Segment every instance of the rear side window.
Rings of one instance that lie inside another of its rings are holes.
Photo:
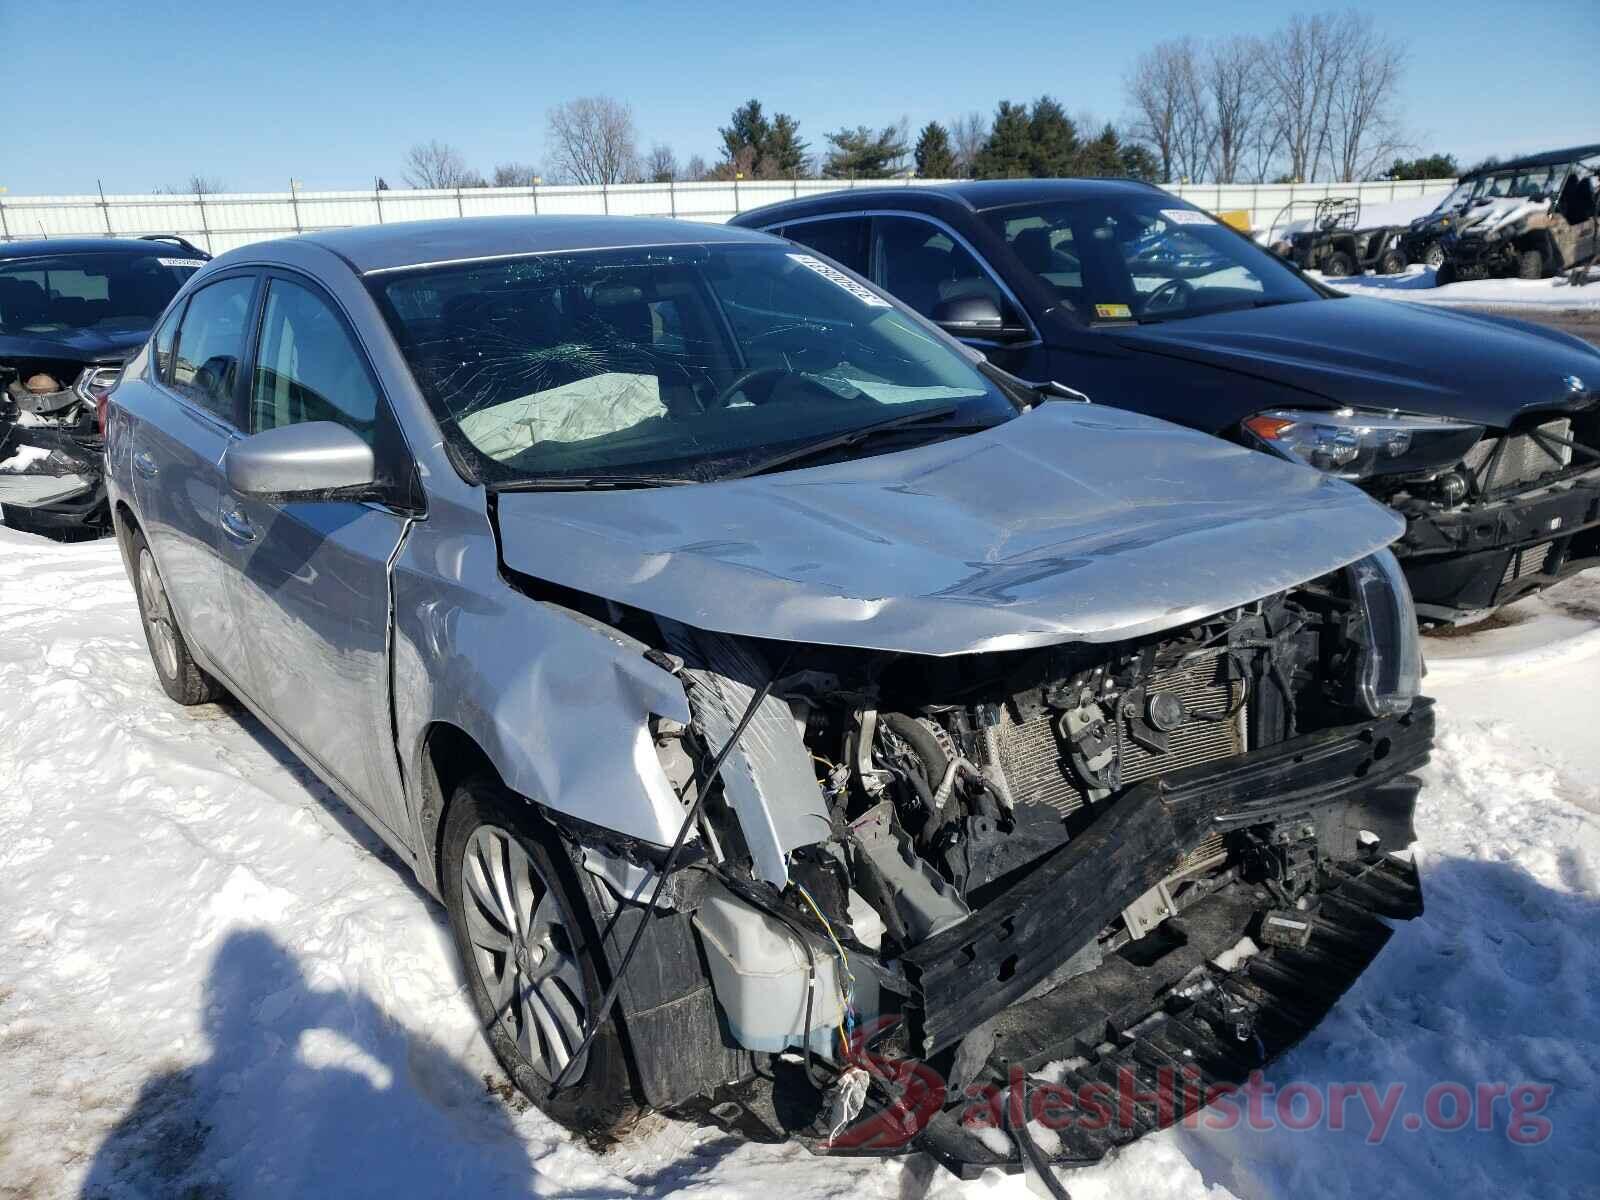
[[[351,429],[373,444],[379,398],[360,351],[335,313],[321,297],[303,286],[284,279],[272,279],[267,295],[251,394],[252,430],[256,432],[311,421],[332,421]]]
[[[864,276],[868,274],[869,220],[863,217],[845,217],[811,221],[785,226],[781,232],[783,236],[809,247]]]
[[[938,320],[942,303],[977,295],[989,297],[1003,311],[1007,306],[1001,291],[972,254],[939,227],[915,218],[885,217],[877,220],[879,284],[924,316]]]
[[[234,400],[240,361],[244,353],[247,325],[255,279],[247,276],[227,279],[203,288],[193,294],[181,323],[170,385],[191,402],[231,424],[237,420]]]
[[[172,376],[172,353],[178,328],[185,308],[185,304],[178,304],[162,324],[154,339],[154,355],[152,368],[157,379],[164,383],[170,383]]]

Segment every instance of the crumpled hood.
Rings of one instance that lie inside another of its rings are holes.
[[[1600,391],[1600,352],[1558,331],[1542,331],[1519,322],[1403,302],[1348,297],[1229,312],[1107,332],[1123,346],[1214,366],[1283,385],[1335,405],[1399,410],[1455,418],[1503,429],[1522,411],[1581,403],[1585,392]],[[1584,390],[1576,393],[1567,378],[1578,377]]]
[[[48,333],[0,333],[0,358],[49,358],[75,360],[87,363],[117,363],[131,357],[149,336],[151,326],[147,323],[140,325],[126,325],[111,329],[74,329]]]
[[[1484,201],[1480,200],[1460,214],[1454,226],[1457,233],[1474,232],[1489,232],[1504,226],[1529,213],[1548,208],[1550,201],[1525,197],[1497,197]]]
[[[906,451],[742,480],[625,492],[501,493],[497,502],[504,562],[518,572],[713,631],[781,640],[940,655],[1020,648],[1070,641],[1104,642],[1165,630],[1304,582],[1384,547],[1404,530],[1400,517],[1335,478],[1151,418],[1110,408],[1054,401],[998,428]]]

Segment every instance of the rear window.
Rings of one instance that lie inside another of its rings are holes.
[[[94,252],[0,261],[0,331],[12,334],[34,333],[48,336],[83,329],[114,331],[148,329],[187,279],[202,265],[204,261],[153,246],[149,254]]]

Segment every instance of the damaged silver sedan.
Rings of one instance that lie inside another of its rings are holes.
[[[180,704],[236,695],[378,831],[445,906],[487,1038],[517,1086],[569,1127],[610,1136],[646,1107],[700,1117],[759,1140],[797,1140],[822,1154],[927,1151],[958,1172],[1091,1161],[1240,1079],[1305,1035],[1422,901],[1408,849],[1417,778],[1433,737],[1409,593],[1388,549],[1400,519],[1327,475],[998,372],[846,270],[757,232],[656,221],[532,218],[362,228],[249,247],[218,258],[186,286],[111,396],[106,439],[112,509],[161,684]],[[1180,1102],[1115,1104],[1121,1087],[1146,1097],[1165,1080]]]

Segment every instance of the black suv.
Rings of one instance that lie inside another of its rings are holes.
[[[95,531],[109,526],[101,461],[100,401],[114,384],[124,362],[145,342],[155,321],[186,279],[210,257],[180,237],[155,236],[133,239],[110,238],[0,242],[0,510],[6,524],[33,531],[69,534]]]
[[[1409,518],[1407,532],[1397,546],[1423,616],[1451,622],[1506,602],[1600,561],[1600,352],[1574,337],[1515,320],[1342,296],[1203,212],[1154,186],[1123,180],[1020,180],[848,190],[769,206],[740,215],[733,223],[780,234],[825,255],[885,288],[1006,370],[1032,381],[1060,380],[1100,401],[1155,415],[1294,458],[1350,479]]]

